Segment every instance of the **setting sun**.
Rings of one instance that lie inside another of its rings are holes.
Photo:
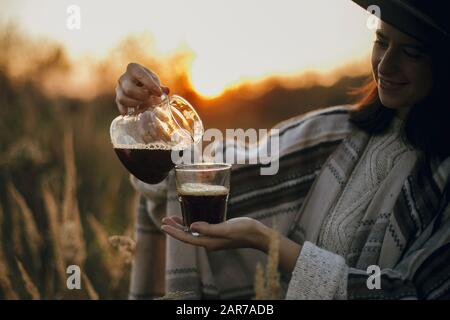
[[[199,0],[141,1],[131,0],[126,2],[94,1],[81,0],[76,2],[81,11],[81,30],[67,30],[65,22],[69,14],[65,11],[72,1],[32,1],[20,0],[9,2],[0,17],[4,21],[15,24],[34,36],[43,36],[61,42],[73,59],[79,59],[87,55],[93,59],[107,55],[121,39],[134,33],[148,32],[153,39],[153,48],[144,49],[149,55],[164,59],[168,55],[189,48],[194,57],[186,70],[193,88],[201,95],[207,98],[218,96],[226,89],[251,79],[259,79],[273,75],[289,75],[311,70],[325,72],[368,55],[372,31],[366,27],[367,14],[348,0],[325,0],[309,1],[305,0],[261,1],[215,1]]]

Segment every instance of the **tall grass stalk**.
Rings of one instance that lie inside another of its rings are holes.
[[[21,262],[17,259],[16,258],[16,262],[20,272],[25,288],[27,292],[30,296],[32,300],[40,300],[40,295],[39,291],[33,282],[31,278]]]
[[[279,233],[274,227],[271,232],[268,256],[267,259],[267,265],[264,273],[264,269],[260,263],[256,264],[255,281],[254,279],[255,296],[255,300],[278,300],[282,298],[282,291],[280,279],[280,275],[278,270],[279,260]]]
[[[33,214],[31,210],[27,204],[24,198],[12,183],[8,183],[8,191],[13,203],[15,204],[18,210],[21,214],[21,221],[20,225],[23,226],[24,234],[27,241],[28,246],[31,252],[32,258],[35,265],[40,265],[40,249],[42,245],[42,239],[40,235],[38,226],[37,225]]]
[[[41,187],[43,200],[44,200],[45,210],[47,217],[48,225],[49,243],[52,249],[52,256],[54,265],[57,275],[60,287],[65,285],[67,276],[65,271],[65,267],[64,256],[62,251],[61,240],[61,233],[62,231],[60,227],[61,222],[61,218],[59,212],[57,203],[55,197],[51,191],[47,183],[43,183]]]
[[[15,300],[19,298],[13,288],[12,284],[10,280],[9,275],[7,264],[6,256],[4,253],[2,246],[2,241],[0,241],[0,288],[3,293],[5,298],[9,300]],[[2,230],[4,217],[3,207],[0,202],[0,230]]]
[[[64,189],[62,207],[62,239],[63,251],[66,262],[78,264],[81,268],[83,265],[86,258],[86,248],[80,216],[78,208],[76,193],[77,180],[73,142],[73,134],[72,129],[66,129],[63,142],[64,160],[65,172]]]
[[[91,282],[86,273],[82,272],[82,281],[84,284],[86,293],[91,300],[99,300],[99,296]]]

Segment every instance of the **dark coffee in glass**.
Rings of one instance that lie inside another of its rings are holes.
[[[199,234],[191,232],[189,228],[192,223],[201,221],[213,224],[217,224],[226,221],[227,203],[230,187],[230,173],[231,165],[225,164],[203,163],[198,164],[184,165],[177,165],[175,168],[177,191],[182,213],[184,226],[186,227],[186,231],[196,236]]]
[[[204,221],[213,224],[224,222],[226,219],[226,208],[229,191],[226,187],[222,186],[197,183],[184,183],[178,190],[178,195],[181,206],[184,224],[189,227],[193,222]]]

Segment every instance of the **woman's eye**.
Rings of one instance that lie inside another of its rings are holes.
[[[414,52],[408,51],[409,50],[404,50],[404,53],[409,57],[414,59],[418,59],[422,57],[422,54]]]
[[[388,46],[388,44],[387,43],[380,40],[376,40],[375,43],[376,45],[382,48],[387,48]]]

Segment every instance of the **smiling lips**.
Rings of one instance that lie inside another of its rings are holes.
[[[393,80],[381,77],[379,79],[379,85],[383,90],[390,91],[395,91],[400,89],[408,83],[409,82],[405,82]]]

